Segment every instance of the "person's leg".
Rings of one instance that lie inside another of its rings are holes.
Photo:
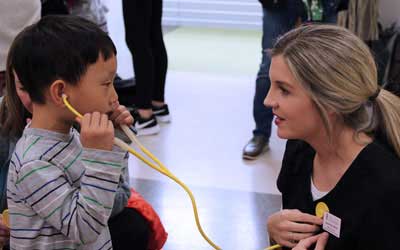
[[[131,52],[133,60],[136,84],[135,95],[134,99],[135,109],[131,112],[134,117],[135,122],[134,125],[139,135],[149,135],[158,133],[160,129],[156,119],[153,114],[152,107],[152,103],[154,83],[154,57],[153,50],[151,46],[151,36],[150,34],[151,28],[152,6],[153,2],[149,0],[123,0],[123,13],[125,25],[126,39],[127,45]]]
[[[322,1],[323,11],[323,22],[328,23],[335,24],[337,21],[337,12],[341,1],[337,0],[324,0]]]
[[[150,228],[147,222],[143,216],[138,212],[134,209],[130,208],[125,208],[122,212],[115,216],[111,218],[108,223],[109,228],[113,247],[114,250],[124,250],[128,249],[133,250],[147,250],[149,240],[150,232]]]
[[[163,104],[164,103],[165,81],[166,78],[168,61],[167,57],[167,53],[164,42],[162,28],[162,22],[163,0],[153,0],[152,24],[151,27],[151,45],[153,50],[154,64],[154,80],[153,97],[153,101]]]
[[[151,103],[153,91],[154,74],[153,67],[154,69],[153,56],[150,38],[151,16],[152,1],[132,0],[123,0],[123,12],[125,27],[126,42],[128,47],[131,52],[134,64],[134,69],[136,81],[136,89],[135,104],[139,109],[141,115],[147,117],[151,116],[151,112],[146,114],[142,113],[141,110],[151,111]]]
[[[159,122],[170,122],[170,115],[168,106],[165,102],[165,86],[168,63],[167,53],[164,42],[162,28],[162,27],[163,0],[152,0],[153,2],[152,22],[151,29],[151,45],[153,50],[154,62],[154,83],[152,105],[153,112]]]
[[[272,48],[274,43],[278,37],[294,27],[299,17],[301,12],[298,8],[303,5],[293,5],[297,0],[288,1],[288,6],[285,8],[275,9],[271,10],[263,9],[263,24],[262,47],[262,59],[257,76],[256,81],[255,95],[253,101],[253,116],[256,126],[253,132],[253,136],[243,150],[243,159],[254,159],[263,152],[264,149],[267,149],[269,140],[271,133],[271,127],[273,118],[272,109],[264,106],[264,100],[269,90],[270,85],[269,70],[271,62],[271,58],[268,51]]]
[[[271,132],[271,125],[273,117],[272,110],[264,106],[264,100],[269,90],[270,85],[269,70],[271,62],[271,58],[268,51],[271,50],[277,38],[291,29],[295,27],[297,18],[289,8],[271,11],[264,9],[262,47],[262,61],[257,75],[256,84],[256,89],[254,99],[253,113],[256,126],[253,132],[254,135],[261,135],[269,139]]]

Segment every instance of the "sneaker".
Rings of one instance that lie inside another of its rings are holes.
[[[133,125],[136,130],[138,135],[152,135],[157,134],[160,132],[160,128],[159,124],[158,124],[155,116],[153,115],[150,117],[146,119],[141,117],[138,111],[134,109],[131,113],[134,119],[134,123]]]
[[[171,119],[168,106],[169,105],[165,104],[164,105],[160,107],[152,106],[152,110],[158,122],[167,123],[171,121]]]
[[[268,140],[265,136],[259,135],[255,135],[246,145],[243,150],[242,157],[247,160],[253,160],[255,159],[264,152],[268,151],[269,149],[269,145]]]

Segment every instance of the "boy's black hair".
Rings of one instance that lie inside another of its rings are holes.
[[[24,88],[29,94],[33,102],[45,104],[44,90],[53,82],[58,79],[62,79],[68,83],[74,85],[78,83],[82,76],[86,73],[88,66],[95,63],[98,59],[100,54],[105,61],[116,54],[116,48],[110,37],[95,24],[89,21],[79,17],[62,15],[45,16],[38,22],[24,29],[15,39],[11,47],[9,54],[8,62],[11,67],[16,73]],[[7,73],[12,75],[12,71]]]

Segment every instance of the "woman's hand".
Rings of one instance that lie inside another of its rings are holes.
[[[0,216],[0,247],[2,247],[7,244],[8,240],[9,242],[10,233],[9,228],[3,223],[2,216]]]
[[[328,240],[329,234],[325,232],[320,234],[319,234],[300,241],[295,248],[291,249],[293,250],[324,250],[327,242]],[[310,249],[311,246],[313,245],[316,244],[316,246],[314,249]]]
[[[298,242],[302,240],[310,237],[314,235],[320,229],[320,225],[323,223],[322,219],[312,215],[300,212],[299,210],[289,210],[285,209],[271,215],[268,219],[267,226],[270,238],[275,242],[283,246],[291,248],[295,247]]]

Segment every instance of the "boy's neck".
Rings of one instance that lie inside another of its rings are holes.
[[[37,128],[65,134],[69,134],[72,124],[61,118],[60,114],[61,112],[48,107],[47,105],[34,105],[33,108],[32,120],[31,123],[30,128]]]

